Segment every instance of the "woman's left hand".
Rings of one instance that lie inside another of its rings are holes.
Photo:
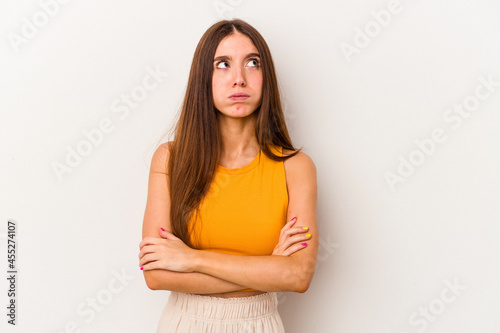
[[[189,247],[180,239],[171,233],[167,231],[160,230],[160,236],[163,238],[153,237],[145,237],[140,243],[139,264],[144,271],[156,269],[161,269],[179,272],[194,272],[193,267],[193,261],[195,256],[196,250]]]

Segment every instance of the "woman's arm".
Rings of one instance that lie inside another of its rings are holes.
[[[239,256],[200,250],[193,252],[193,271],[204,273],[235,283],[259,290],[266,291],[292,291],[301,293],[307,291],[312,280],[316,268],[319,240],[316,211],[317,193],[316,168],[311,158],[301,151],[300,153],[286,161],[286,173],[289,196],[288,215],[287,221],[296,215],[297,225],[308,226],[311,237],[307,242],[307,247],[288,256]]]
[[[193,262],[193,269],[198,272],[202,272],[215,277],[225,278],[232,282],[245,283],[251,288],[258,290],[272,292],[282,292],[287,291],[304,293],[308,288],[308,282],[299,262],[295,261],[293,257],[275,256],[240,256],[200,250]]]
[[[152,290],[166,290],[187,293],[205,294],[222,293],[239,290],[247,288],[228,281],[223,280],[203,273],[193,272],[176,272],[160,269],[157,270],[145,271],[144,274],[149,274],[149,282],[148,287]]]
[[[166,169],[166,165],[169,155],[169,143],[163,143],[154,153],[151,163],[148,186],[148,194],[143,224],[142,237],[144,238],[149,236],[160,237],[160,227],[164,227],[167,231],[171,232],[170,215],[170,197],[168,189],[168,181]],[[203,294],[218,293],[228,292],[248,288],[225,280],[198,272],[188,273],[175,272],[166,270],[157,269],[142,272],[148,287],[153,290],[165,290]]]

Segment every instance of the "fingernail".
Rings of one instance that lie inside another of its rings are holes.
[[[301,229],[308,230],[308,227],[306,226],[305,227],[301,227],[303,228]]]
[[[162,231],[166,231],[162,228],[161,229]]]
[[[306,234],[305,237],[311,237],[311,234]]]
[[[290,220],[292,221],[296,219],[296,217],[294,217]]]
[[[306,246],[308,244],[306,243],[301,243],[302,246]]]
[[[140,267],[140,270],[143,270],[143,267]],[[304,242],[303,244],[305,244]]]

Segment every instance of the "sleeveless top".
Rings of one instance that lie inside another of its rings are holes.
[[[217,164],[214,179],[207,194],[200,203],[199,215],[193,213],[189,222],[190,238],[193,245],[200,249],[235,255],[245,255],[250,256],[271,255],[279,240],[280,231],[286,223],[288,204],[288,193],[285,174],[284,162],[278,162],[269,158],[260,150],[258,154],[250,164],[234,169],[223,167]],[[271,151],[278,156],[282,156],[282,147],[270,145]],[[256,289],[249,288],[240,290],[252,291]]]

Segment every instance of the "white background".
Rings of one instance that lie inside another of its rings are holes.
[[[1,332],[153,332],[170,292],[149,290],[138,267],[138,254],[147,189],[148,168],[153,150],[172,124],[182,101],[195,47],[205,30],[224,16],[242,18],[259,30],[271,49],[283,95],[287,124],[294,143],[314,160],[318,173],[318,219],[321,244],[316,275],[307,293],[280,293],[279,310],[287,332],[395,333],[432,332],[500,332],[499,200],[500,127],[500,2],[492,0],[428,1],[401,0],[384,27],[376,23],[377,12],[388,9],[390,1],[262,1],[252,0],[192,1],[74,1],[62,5],[43,25],[43,11],[38,1],[2,1],[0,5],[0,189],[1,277],[0,281]],[[17,327],[7,325],[7,272],[6,236],[8,219],[17,220]],[[53,163],[66,164],[67,146],[74,149],[86,139],[83,131],[96,130],[105,118],[113,128],[71,171],[57,178]],[[169,74],[128,114],[113,112],[114,102],[123,107],[122,96],[138,90],[149,67]],[[484,97],[461,123],[445,121],[455,105],[474,101],[477,88]],[[420,164],[391,188],[385,173],[397,174],[402,160],[411,158]],[[446,139],[425,156],[415,142],[431,139],[434,129],[441,129]],[[16,47],[12,40],[37,18],[41,27]],[[496,82],[491,92],[481,85],[480,77]],[[359,49],[348,58],[341,48],[348,44]],[[230,3],[224,12],[216,10],[217,3]],[[363,40],[360,31],[367,29],[372,37]],[[451,291],[447,283],[458,284],[462,289]]]

